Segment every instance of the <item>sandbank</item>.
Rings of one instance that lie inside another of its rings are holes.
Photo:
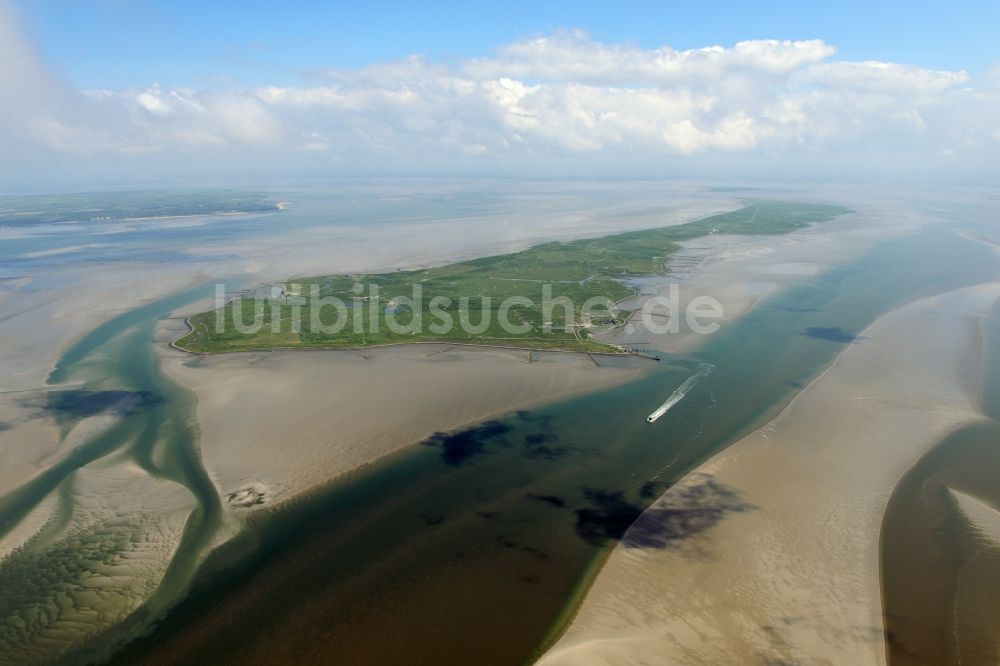
[[[971,287],[910,303],[881,317],[819,377],[802,390],[775,419],[699,467],[658,499],[628,531],[597,577],[570,626],[539,664],[885,663],[884,636],[879,577],[879,534],[882,517],[895,485],[920,456],[954,430],[982,418],[978,404],[980,338],[976,321],[988,315],[1000,294],[1000,284]]]
[[[285,500],[437,432],[452,430],[499,415],[628,381],[652,361],[641,359],[593,359],[587,355],[442,345],[391,346],[359,351],[307,351],[251,352],[198,357],[174,351],[165,352],[163,367],[170,377],[197,395],[202,459],[222,495],[233,506],[245,503],[248,493],[260,497],[253,507]]]

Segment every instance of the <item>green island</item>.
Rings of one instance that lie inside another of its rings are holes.
[[[264,195],[225,189],[167,192],[153,191],[92,192],[52,195],[0,196],[0,226],[20,227],[41,224],[119,220],[275,211],[279,205]]]
[[[772,235],[790,232],[849,212],[847,208],[831,205],[781,201],[745,200],[743,208],[684,224],[564,242],[547,242],[519,252],[458,262],[442,266],[373,274],[352,274],[294,278],[280,285],[280,293],[271,298],[233,298],[220,309],[189,317],[190,332],[174,343],[178,348],[198,353],[295,348],[358,348],[411,342],[443,342],[575,351],[622,352],[621,348],[593,340],[590,334],[622,325],[631,314],[614,305],[634,295],[627,279],[663,273],[678,242],[715,234],[740,235]],[[542,306],[567,299],[575,308]],[[586,302],[599,303],[584,311]]]

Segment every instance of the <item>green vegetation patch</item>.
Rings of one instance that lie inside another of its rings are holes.
[[[618,351],[615,347],[591,340],[590,333],[623,324],[630,313],[618,310],[614,304],[634,294],[623,280],[662,272],[670,255],[678,249],[678,242],[715,234],[783,234],[849,212],[840,206],[772,201],[746,201],[743,208],[686,224],[572,241],[545,243],[520,252],[465,261],[434,268],[373,274],[332,275],[296,278],[283,284],[281,297],[266,299],[236,298],[218,310],[191,317],[192,331],[175,344],[194,352],[220,352],[253,349],[298,348],[352,348],[408,342],[450,342],[581,351]]]

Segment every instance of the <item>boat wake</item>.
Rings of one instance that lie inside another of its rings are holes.
[[[701,363],[697,372],[689,377],[669,396],[667,400],[648,416],[646,420],[650,423],[654,422],[662,416],[685,397],[688,392],[704,377],[711,373],[715,366],[707,363]]]

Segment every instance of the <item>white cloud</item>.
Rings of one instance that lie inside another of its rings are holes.
[[[797,41],[757,40],[741,42],[730,48],[715,46],[679,51],[666,47],[648,50],[628,45],[608,45],[595,42],[579,30],[517,42],[500,48],[496,57],[472,60],[460,68],[467,76],[478,79],[502,76],[550,81],[571,81],[581,83],[611,85],[631,83],[665,85],[696,82],[700,79],[723,77],[727,72],[738,71],[765,74],[771,77],[780,77],[808,64],[818,62],[834,53],[835,49],[819,40]]]
[[[887,62],[866,61],[864,62],[837,62],[816,64],[807,70],[807,76],[813,82],[827,87],[844,89],[882,92],[888,94],[920,96],[931,96],[945,93],[968,81],[969,77],[964,71],[957,72],[932,70]]]
[[[165,116],[170,114],[173,110],[172,106],[164,97],[160,92],[158,84],[149,89],[141,92],[135,95],[135,100],[141,107],[154,114],[160,116]],[[176,95],[175,92],[172,96]]]
[[[206,96],[206,115],[218,130],[234,142],[250,144],[269,144],[277,142],[281,137],[283,131],[282,124],[275,118],[270,109],[264,102],[254,95],[236,94],[212,94]]]
[[[758,40],[682,51],[597,42],[575,30],[502,45],[493,56],[443,64],[417,56],[357,69],[328,70],[315,76],[309,85],[229,90],[193,90],[152,85],[140,90],[73,92],[49,75],[0,3],[0,109],[0,139],[30,141],[54,153],[104,156],[157,153],[159,166],[200,157],[205,163],[242,164],[247,154],[259,155],[276,168],[338,164],[420,172],[423,168],[489,171],[494,165],[531,165],[536,173],[569,160],[582,170],[620,163],[662,165],[678,159],[765,155],[808,167],[837,154],[885,155],[891,164],[902,154],[940,168],[942,155],[951,155],[950,163],[979,163],[1000,137],[1000,74],[992,73],[977,84],[964,72],[934,70],[888,62],[835,61],[835,48],[821,41]]]

